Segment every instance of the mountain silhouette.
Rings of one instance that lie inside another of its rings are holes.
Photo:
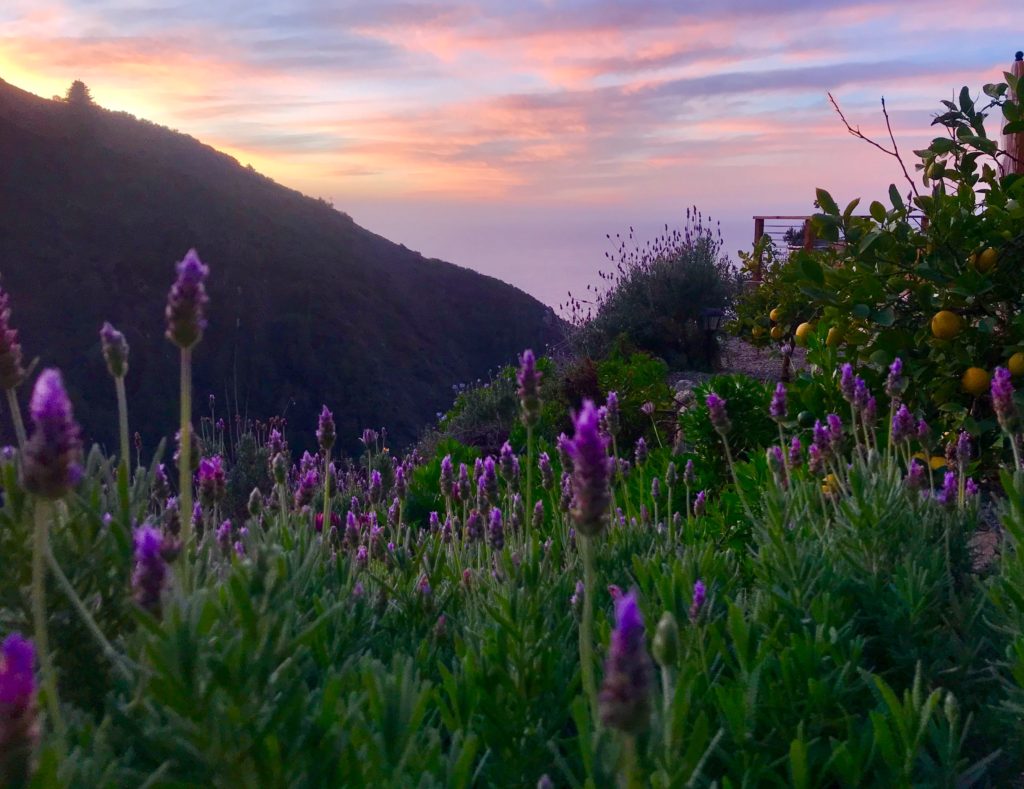
[[[292,443],[310,443],[321,402],[335,411],[341,446],[353,451],[363,426],[386,426],[395,447],[407,444],[452,401],[452,385],[482,377],[527,346],[539,350],[560,336],[562,325],[549,308],[505,282],[417,253],[366,230],[328,204],[285,187],[187,135],[83,101],[44,100],[0,80],[0,284],[11,293],[13,327],[19,328],[27,359],[38,356],[42,365],[61,367],[86,434],[113,449],[116,426],[114,391],[100,354],[98,330],[106,319],[125,333],[132,349],[127,383],[132,431],[140,431],[149,450],[176,429],[178,401],[178,352],[164,337],[163,308],[176,263],[191,246],[211,268],[209,328],[194,352],[195,420],[208,413],[206,397],[216,395],[218,417],[285,415]],[[0,437],[11,440],[10,419],[0,418]]]

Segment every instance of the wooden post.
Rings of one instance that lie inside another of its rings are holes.
[[[808,251],[812,250],[816,239],[812,224],[809,218],[804,220],[804,241],[803,246],[804,250]]]
[[[754,217],[754,243],[756,249],[764,234],[765,221],[763,217]],[[760,283],[762,278],[761,265],[762,251],[758,248],[755,267],[752,273],[752,278],[755,283]]]

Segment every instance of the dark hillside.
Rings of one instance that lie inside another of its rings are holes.
[[[506,283],[405,249],[364,229],[328,205],[280,185],[194,139],[122,113],[44,100],[0,81],[0,270],[28,356],[64,368],[84,426],[93,436],[109,442],[114,433],[113,390],[99,354],[98,329],[108,319],[126,334],[132,349],[128,388],[133,430],[140,429],[149,444],[174,430],[177,398],[177,356],[163,336],[163,308],[174,265],[192,245],[210,267],[210,328],[196,352],[195,394],[237,395],[240,409],[260,418],[284,412],[292,426],[312,431],[321,401],[335,409],[341,441],[351,449],[363,425],[386,425],[398,444],[411,440],[423,424],[451,402],[451,384],[478,377],[529,345],[538,348],[559,336],[560,325],[547,307]]]

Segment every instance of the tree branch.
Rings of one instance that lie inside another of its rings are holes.
[[[899,152],[892,130],[884,99],[882,97],[882,109],[890,139],[893,147],[891,150],[867,136],[857,127],[851,125],[843,113],[834,97],[829,91],[828,98],[846,129],[851,135],[873,146],[884,153],[895,158],[898,162],[905,177],[914,195],[919,196],[916,184],[910,176]]]

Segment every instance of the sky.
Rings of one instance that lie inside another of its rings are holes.
[[[720,222],[728,254],[751,245],[754,214],[811,214],[815,186],[829,189],[839,202],[880,197],[901,177],[896,161],[848,135],[826,99],[831,90],[852,123],[879,140],[886,134],[878,100],[884,95],[899,146],[909,158],[932,137],[928,126],[942,99],[998,79],[1024,41],[1024,13],[1017,0],[873,2],[869,0],[437,0],[3,0],[0,4],[0,78],[44,97],[63,93],[74,78],[87,82],[97,103],[186,132],[293,188],[331,201],[365,227],[417,250],[501,278],[556,306],[597,281],[613,236],[634,227],[638,239],[652,238],[666,225],[680,227],[689,204]]]

